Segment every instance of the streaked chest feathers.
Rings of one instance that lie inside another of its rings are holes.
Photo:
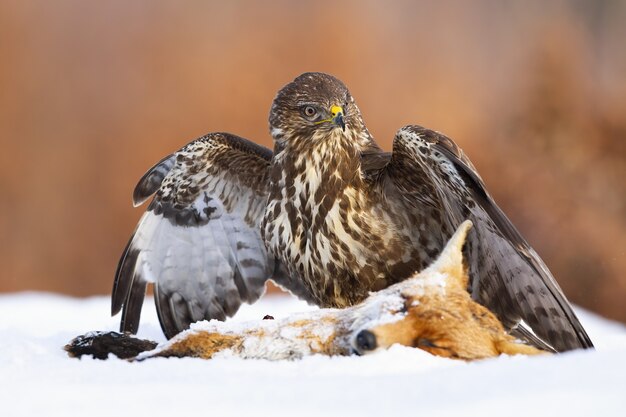
[[[385,207],[375,190],[367,186],[362,178],[356,149],[345,145],[343,138],[332,136],[304,149],[285,148],[276,153],[271,174],[270,194],[267,209],[262,224],[262,233],[269,251],[286,266],[290,274],[299,276],[310,291],[313,299],[319,304],[342,307],[353,304],[366,297],[369,291],[382,288],[389,284],[387,266],[382,257],[385,248],[399,246],[396,228]]]

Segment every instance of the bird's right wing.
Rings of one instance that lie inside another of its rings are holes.
[[[157,192],[126,247],[118,265],[112,295],[112,315],[122,310],[121,331],[136,333],[147,284],[154,283],[155,302],[160,322],[165,335],[170,338],[198,320],[211,319],[223,319],[234,314],[243,302],[253,303],[263,294],[266,280],[272,276],[275,268],[274,260],[269,258],[258,228],[267,203],[267,178],[272,152],[245,139],[224,133],[213,133],[197,139],[155,165],[141,178],[133,194],[134,204],[139,205]]]

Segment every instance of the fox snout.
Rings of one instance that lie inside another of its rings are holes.
[[[368,352],[375,350],[377,347],[377,340],[375,334],[368,330],[360,330],[353,339],[351,343],[352,350],[358,355],[362,355]]]

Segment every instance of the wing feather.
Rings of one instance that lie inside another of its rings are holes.
[[[133,201],[137,206],[156,193],[134,232],[122,255],[117,269],[112,295],[112,315],[122,310],[121,331],[137,332],[147,283],[154,283],[155,301],[160,322],[166,336],[171,337],[188,327],[193,322],[204,319],[224,319],[235,314],[242,302],[255,302],[264,291],[265,282],[274,272],[274,260],[269,258],[259,231],[259,224],[267,202],[266,182],[272,152],[244,139],[225,133],[214,133],[195,140],[153,166],[140,180],[133,193]]]
[[[162,159],[145,173],[139,181],[136,186],[133,193],[133,205],[136,207],[142,204],[159,189],[163,180],[173,167],[175,163],[175,155],[168,155]]]
[[[434,184],[438,194],[434,200],[446,208],[446,215],[454,228],[468,217],[475,225],[469,237],[468,246],[471,274],[471,290],[473,297],[496,313],[502,322],[516,334],[543,349],[547,344],[558,351],[594,347],[556,281],[542,260],[521,235],[487,192],[483,181],[469,160],[452,140],[443,135],[419,126],[406,126],[398,132],[394,140],[394,151],[390,163],[402,164],[404,168],[411,165],[415,175],[423,177]],[[520,327],[520,323],[528,325],[535,335]]]

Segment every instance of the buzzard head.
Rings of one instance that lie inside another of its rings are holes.
[[[319,141],[337,135],[350,137],[350,134],[364,129],[360,113],[346,86],[338,79],[330,75],[322,73],[304,73],[279,91],[272,105],[269,118],[270,130],[274,140],[278,142],[303,141]]]

